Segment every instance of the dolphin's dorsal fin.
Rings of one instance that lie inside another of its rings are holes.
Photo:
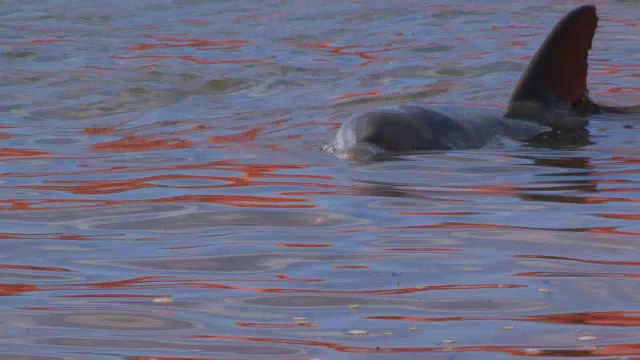
[[[553,127],[561,116],[583,116],[596,110],[597,105],[593,104],[588,97],[587,81],[588,61],[588,53],[591,48],[598,21],[595,5],[585,5],[575,9],[562,18],[547,37],[525,70],[512,94],[508,107],[507,116],[519,118],[533,118]],[[540,118],[531,112],[540,112],[546,113]]]

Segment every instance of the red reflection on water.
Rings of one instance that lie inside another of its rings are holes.
[[[20,295],[26,292],[31,292],[40,290],[39,288],[33,285],[27,284],[0,284],[0,296],[13,296]]]
[[[3,132],[0,132],[0,139],[8,139],[14,137],[15,135],[8,134]],[[0,129],[11,128],[13,128],[10,126],[6,126],[0,125]]]
[[[332,247],[335,245],[331,244],[320,244],[300,243],[278,243],[277,246],[283,247],[304,248],[323,248]]]
[[[198,64],[208,65],[223,64],[236,64],[240,65],[245,64],[266,64],[268,58],[262,59],[247,59],[225,60],[208,60],[202,59],[192,56],[181,56],[178,58],[185,61],[192,62]]]
[[[39,271],[58,272],[73,272],[73,270],[65,269],[66,268],[52,267],[35,266],[27,265],[1,264],[0,264],[0,269],[4,269],[27,270]]]
[[[640,355],[640,344],[608,345],[602,345],[596,348],[583,349],[565,346],[548,349],[540,346],[527,347],[523,346],[489,345],[461,346],[401,347],[384,347],[378,346],[374,347],[356,346],[327,341],[307,340],[261,337],[250,337],[223,335],[193,335],[187,337],[194,339],[207,339],[232,340],[248,342],[269,343],[292,345],[298,345],[327,348],[337,352],[354,353],[437,353],[441,352],[454,353],[479,352],[494,352],[517,356],[563,356],[567,357],[590,356]]]
[[[263,129],[258,128],[254,128],[242,132],[229,135],[213,136],[209,138],[209,142],[218,143],[229,143],[246,142],[253,141],[258,137],[256,136],[260,135]]]
[[[39,177],[87,175],[140,172],[159,172],[169,170],[216,170],[245,172],[247,177],[276,177],[291,178],[320,179],[333,180],[334,176],[322,175],[292,174],[270,174],[268,173],[285,170],[300,170],[309,169],[311,165],[304,165],[282,164],[275,163],[263,164],[240,163],[234,160],[216,160],[218,161],[178,164],[167,166],[160,166],[156,167],[150,166],[121,166],[110,168],[91,170],[52,172],[43,172],[39,173],[35,171],[27,173],[11,172],[4,173],[2,177]]]
[[[213,358],[209,357],[205,358],[199,357],[175,357],[153,356],[130,356],[126,358],[128,359],[126,360],[226,360],[229,358]]]
[[[113,135],[117,133],[117,130],[113,128],[84,128],[83,133],[91,135]]]
[[[530,25],[519,25],[509,24],[511,25],[499,26],[494,25],[491,28],[492,31],[504,30],[519,29],[539,29],[543,28],[542,26]]]
[[[61,236],[56,236],[55,239],[62,240],[85,241],[86,240],[94,240],[92,237],[79,235],[59,235]]]
[[[610,87],[593,93],[596,96],[600,95],[615,94],[621,93],[624,94],[635,95],[640,94],[640,88],[628,87]],[[621,69],[613,68],[605,68],[597,72],[599,74],[606,75],[610,75],[619,73],[625,71],[629,71],[627,67]]]
[[[26,149],[10,148],[0,148],[0,157],[25,157],[34,156],[49,155],[52,153],[42,151]]]
[[[6,203],[10,205],[10,207],[2,210],[15,211],[23,211],[27,210],[32,211],[41,211],[55,209],[66,209],[91,208],[101,206],[106,206],[120,204],[124,204],[126,201],[115,201],[83,200],[64,200],[48,200],[34,201],[30,202],[17,200],[0,200],[0,203]],[[89,240],[92,238],[80,237],[77,240]],[[66,236],[61,236],[57,239],[67,240]],[[61,206],[58,204],[65,204],[70,203],[75,205]],[[48,207],[44,204],[55,204],[55,206]],[[73,236],[69,236],[68,240],[73,240]],[[87,205],[76,205],[79,203],[83,203]],[[26,186],[20,188],[30,188],[32,187],[27,186]],[[19,186],[15,187],[19,189]]]
[[[208,48],[213,47],[229,49],[238,49],[245,45],[252,44],[252,42],[247,40],[210,40],[190,39],[180,38],[172,36],[160,36],[148,35],[143,37],[156,41],[155,43],[141,43],[130,46],[129,49],[135,51],[168,48]]]
[[[491,54],[491,52],[487,51],[483,51],[481,52],[477,52],[470,54],[466,54],[462,56],[458,57],[461,59],[470,60],[477,59],[481,59],[485,56],[489,54]]]
[[[176,202],[181,203],[188,202],[199,203],[222,204],[235,207],[262,208],[278,208],[301,209],[307,209],[318,208],[318,205],[310,204],[291,204],[294,203],[302,203],[311,202],[314,200],[302,198],[270,197],[264,196],[239,195],[186,195],[164,198],[147,200],[146,202],[153,203],[172,203]]]
[[[162,55],[154,55],[148,54],[146,55],[140,55],[118,56],[111,56],[112,59],[125,60],[145,59],[162,60],[180,59],[181,60],[191,62],[198,64],[266,64],[270,63],[266,60],[271,58],[259,59],[247,59],[225,60],[208,60],[197,58],[193,56]]]
[[[304,293],[327,294],[375,295],[393,295],[417,293],[427,291],[450,290],[463,290],[517,288],[525,287],[523,285],[511,284],[473,284],[467,285],[463,284],[455,285],[442,285],[420,286],[405,288],[369,290],[332,290],[310,289],[282,288],[264,288],[230,285],[207,283],[193,283],[186,286],[196,288],[207,288],[248,291],[259,293]]]
[[[382,250],[391,251],[416,251],[437,252],[452,252],[463,251],[462,249],[448,248],[426,247],[408,247],[404,248],[386,248]]]
[[[486,320],[489,318],[469,317],[462,316],[450,317],[430,317],[408,316],[399,316],[389,315],[387,316],[370,316],[362,317],[362,319],[371,320],[394,320],[399,321],[422,322],[446,322],[450,321],[479,320]],[[496,319],[489,319],[492,320],[498,320]]]
[[[471,215],[482,214],[478,212],[392,212],[392,214],[397,215],[407,215],[428,216],[460,216]]]
[[[307,165],[268,164],[243,164],[227,160],[208,163],[187,164],[162,167],[120,167],[87,171],[31,174],[5,173],[4,177],[67,175],[90,175],[110,173],[131,173],[137,171],[152,172],[200,169],[241,172],[241,176],[211,176],[168,174],[137,178],[121,181],[48,180],[49,185],[35,185],[13,186],[17,188],[44,190],[66,191],[76,194],[110,194],[160,186],[149,182],[154,181],[192,179],[215,181],[226,183],[211,185],[176,185],[175,188],[221,188],[276,185],[321,188],[339,188],[335,185],[315,182],[296,181],[293,179],[314,180],[332,180],[333,176],[324,175],[276,173],[285,170],[302,170],[311,167]],[[63,209],[146,203],[194,202],[223,204],[238,207],[285,208],[318,208],[311,197],[312,193],[299,192],[300,197],[293,197],[294,193],[283,193],[275,196],[227,195],[205,195],[179,196],[146,200],[93,200],[87,199],[67,200],[61,199],[25,201],[19,200],[0,200],[10,205],[10,210],[47,210],[53,208],[41,205],[56,204],[56,208]],[[258,179],[284,178],[288,181],[258,180]]]
[[[515,258],[532,258],[539,259],[562,260],[576,262],[593,264],[612,265],[636,266],[640,266],[640,261],[622,261],[600,260],[591,260],[575,258],[567,257],[556,256],[536,255],[514,255]]]
[[[524,272],[514,274],[511,276],[528,277],[593,277],[618,278],[640,278],[640,274],[614,273],[612,273],[574,272]]]
[[[366,49],[364,45],[347,45],[335,46],[333,41],[327,41],[311,43],[308,43],[300,45],[301,48],[316,50],[330,56],[338,56],[357,57],[367,61],[362,63],[361,62],[360,66],[366,65],[372,62],[395,60],[400,60],[403,58],[397,58],[376,56],[371,54],[386,53],[404,49],[422,48],[435,44],[413,44],[401,46],[392,46],[402,41],[397,40],[383,44],[380,44],[381,48],[375,49]]]
[[[206,25],[210,24],[210,21],[206,19],[189,19],[187,20],[183,20],[179,21],[180,23],[192,25]]]
[[[186,139],[174,138],[162,138],[158,139],[153,136],[149,136],[131,135],[117,140],[99,143],[97,143],[92,146],[94,150],[108,152],[124,152],[147,151],[158,150],[160,149],[167,150],[187,148],[192,146],[192,142]]]
[[[279,329],[298,328],[302,326],[293,324],[271,323],[260,323],[240,322],[236,322],[235,325],[242,327],[256,328],[267,329]],[[311,328],[318,327],[318,324],[309,323],[305,323],[303,327],[307,328]]]
[[[593,312],[571,313],[551,314],[535,315],[519,317],[483,317],[465,316],[443,317],[396,316],[394,315],[374,316],[366,316],[361,318],[367,320],[385,320],[398,321],[421,322],[439,322],[462,321],[521,321],[532,322],[553,323],[575,325],[609,326],[618,327],[631,327],[640,326],[640,311],[609,311],[607,312]]]
[[[614,18],[615,17],[608,16],[605,18],[607,22],[611,22],[617,24],[625,26],[634,27],[640,27],[640,23],[636,22],[623,20]],[[602,1],[602,5],[605,6],[610,5],[607,3]]]
[[[324,279],[310,279],[296,278],[292,278],[285,274],[279,274],[275,276],[280,280],[284,280],[290,282],[302,282],[306,283],[315,282],[326,282],[326,280]]]
[[[64,310],[64,308],[62,307],[27,307],[23,308],[19,308],[20,310],[35,311],[57,311]]]
[[[640,214],[615,214],[599,213],[597,214],[593,214],[593,215],[601,217],[614,219],[629,220],[640,220]]]
[[[572,313],[560,314],[538,315],[533,315],[515,319],[516,320],[550,323],[573,324],[601,326],[614,326],[623,327],[640,326],[640,311],[630,311],[626,312],[620,311],[609,311],[607,312],[594,312]]]
[[[121,294],[83,294],[69,295],[59,296],[62,298],[161,298],[161,295],[154,295],[132,294],[125,294],[119,293]]]
[[[506,184],[501,185],[491,185],[469,186],[447,186],[450,188],[455,189],[459,189],[464,190],[465,193],[483,194],[496,195],[512,195],[521,191],[514,186]]]
[[[0,45],[7,45],[11,46],[18,45],[30,45],[45,44],[49,44],[63,42],[68,40],[60,39],[42,39],[40,40],[36,40],[18,41],[10,42],[4,41],[0,42]]]
[[[611,234],[620,235],[627,235],[640,236],[640,232],[624,231],[617,230],[613,227],[600,227],[598,228],[589,228],[585,230],[586,232],[595,233]]]
[[[480,103],[482,104],[464,102],[463,105],[470,107],[486,107],[491,108],[506,109],[506,105],[494,103],[495,104],[487,103]],[[424,104],[435,105],[459,105],[462,103],[455,101],[428,101],[424,100],[420,102]],[[466,188],[466,186],[462,187],[460,188]]]
[[[521,226],[510,225],[490,224],[474,224],[470,223],[450,222],[442,222],[435,224],[417,225],[405,226],[391,227],[397,229],[432,229],[430,228],[445,229],[459,228],[468,229],[521,229],[532,230],[536,228]]]
[[[373,91],[368,91],[356,92],[348,93],[337,97],[336,100],[342,100],[352,98],[354,97],[367,96],[379,95],[383,92],[380,90],[371,90]]]
[[[163,283],[168,282],[170,277],[162,276],[143,276],[134,278],[122,280],[108,282],[104,282],[81,284],[71,284],[67,286],[76,287],[88,287],[96,289],[122,289],[126,288],[135,287],[144,284]]]
[[[87,195],[92,194],[109,194],[125,192],[138,189],[159,187],[157,185],[147,184],[144,179],[130,179],[132,180],[110,181],[88,181],[70,182],[61,181],[58,183],[63,183],[67,184],[74,183],[79,183],[83,185],[64,186],[52,185],[37,185],[29,186],[26,188],[42,190],[64,191],[76,194],[83,194]]]
[[[42,233],[38,234],[30,233],[0,233],[0,239],[9,239],[13,240],[17,239],[24,240],[77,240],[91,240],[94,238],[84,236],[76,235],[63,235]]]

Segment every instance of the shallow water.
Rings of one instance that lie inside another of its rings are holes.
[[[591,125],[591,144],[575,147],[534,147],[505,141],[478,151],[455,151],[413,155],[365,165],[342,161],[321,150],[349,114],[383,105],[407,101],[502,107],[525,64],[554,23],[576,4],[572,1],[505,2],[363,1],[40,1],[3,1],[0,47],[1,170],[0,183],[0,359],[350,359],[379,358],[480,359],[585,357],[615,359],[640,357],[640,225],[640,148],[638,116],[596,117]],[[590,62],[591,95],[605,103],[640,103],[640,4],[636,1],[598,1],[600,22]]]

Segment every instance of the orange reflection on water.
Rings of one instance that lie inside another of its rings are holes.
[[[25,270],[39,271],[56,272],[73,272],[73,270],[57,267],[48,267],[40,266],[24,265],[4,264],[0,264],[0,269],[4,269]]]
[[[404,288],[386,289],[360,290],[333,290],[311,289],[283,288],[264,288],[208,283],[190,283],[187,287],[198,288],[204,288],[221,289],[249,291],[259,293],[300,293],[331,294],[370,295],[390,295],[409,294],[429,291],[452,290],[466,290],[489,289],[522,288],[522,285],[512,284],[472,284],[442,285],[420,286]]]
[[[112,59],[121,60],[151,59],[154,60],[167,60],[178,59],[198,64],[212,65],[215,64],[235,64],[239,65],[246,64],[268,64],[268,58],[262,59],[244,59],[222,60],[207,60],[199,58],[189,55],[182,56],[174,55],[169,55],[148,54],[144,55],[131,55],[127,56],[117,55],[111,56]]]
[[[91,135],[113,135],[117,133],[117,130],[113,128],[107,128],[87,128],[83,129],[83,133]]]
[[[514,255],[515,258],[531,258],[538,259],[561,260],[591,264],[612,265],[635,266],[640,266],[640,261],[623,261],[601,260],[591,260],[575,258],[567,257],[556,256],[536,255]]]
[[[64,310],[64,308],[60,307],[27,307],[23,308],[19,308],[20,310],[33,311],[57,311]]]
[[[113,294],[100,293],[98,294],[81,294],[69,295],[59,296],[62,298],[144,298],[142,299],[149,298],[162,298],[162,295],[154,295],[132,294],[123,294],[125,293]]]
[[[606,273],[584,272],[524,272],[513,274],[513,276],[526,277],[583,277],[608,278],[640,278],[640,274],[618,273]]]
[[[0,157],[25,157],[34,156],[49,155],[52,153],[36,150],[25,149],[11,148],[0,148]]]
[[[233,143],[254,141],[258,137],[256,136],[260,135],[263,129],[258,128],[254,128],[242,132],[229,135],[225,135],[213,136],[209,138],[209,142],[218,143]]]
[[[283,329],[298,328],[302,326],[294,324],[278,323],[258,323],[242,322],[238,322],[234,324],[241,327],[255,328],[266,329]],[[303,327],[308,328],[313,328],[318,327],[318,324],[309,323],[305,323]]]
[[[0,284],[0,296],[12,296],[21,295],[26,292],[31,292],[40,290],[39,288],[33,285],[27,284]]]
[[[533,315],[520,318],[513,320],[531,321],[549,323],[574,324],[586,325],[603,326],[633,327],[640,326],[640,311],[629,311],[625,312],[621,311],[608,311],[606,312],[594,312],[572,313],[561,314],[539,315]]]
[[[195,25],[202,26],[210,24],[210,21],[206,19],[188,19],[186,20],[181,20],[180,23],[192,25]]]
[[[433,229],[431,228],[440,229],[451,229],[455,228],[470,229],[518,229],[533,230],[536,228],[521,226],[511,225],[489,224],[474,224],[470,223],[450,222],[441,222],[436,224],[417,225],[390,227],[396,229]]]
[[[364,265],[336,265],[331,267],[334,269],[368,269],[372,267],[365,265]]]
[[[37,185],[21,187],[25,188],[41,190],[64,191],[76,194],[83,194],[87,195],[92,194],[109,194],[125,192],[138,189],[159,187],[157,185],[147,184],[144,179],[130,179],[132,180],[110,181],[60,181],[58,182],[52,181],[52,183],[56,183],[69,184],[65,186],[59,185]]]
[[[297,345],[326,348],[338,352],[353,353],[448,353],[489,352],[502,353],[515,356],[562,356],[566,357],[589,356],[640,355],[640,344],[628,344],[620,345],[614,344],[602,345],[595,348],[580,349],[576,347],[560,346],[553,348],[547,348],[540,346],[527,347],[523,346],[493,345],[453,346],[391,347],[375,346],[377,347],[357,346],[327,341],[261,337],[249,337],[225,335],[192,335],[187,338],[196,339],[234,340],[245,342],[270,343],[290,345]]]
[[[361,318],[368,320],[385,320],[398,321],[421,322],[439,322],[462,321],[520,321],[577,325],[609,326],[618,327],[631,327],[640,326],[640,311],[608,311],[606,312],[592,312],[570,313],[552,314],[534,315],[519,317],[485,317],[463,316],[441,317],[400,316],[391,315],[375,316],[366,316]]]
[[[139,285],[155,284],[171,282],[170,277],[162,276],[142,276],[134,278],[122,280],[108,282],[104,282],[81,284],[73,284],[67,285],[73,287],[87,287],[95,289],[123,289],[141,286]]]
[[[389,251],[414,251],[435,252],[451,252],[464,251],[461,249],[449,248],[427,247],[408,247],[404,248],[386,248],[382,250]]]
[[[400,212],[392,212],[392,214],[397,215],[405,215],[428,216],[458,216],[475,215],[480,214],[482,213],[476,212],[463,211],[457,212],[433,212],[419,211],[411,212],[404,211]]]
[[[335,245],[331,244],[322,244],[302,243],[279,243],[275,245],[282,247],[301,248],[325,248],[332,247]]]
[[[326,282],[326,280],[324,279],[310,279],[296,278],[292,278],[288,275],[284,274],[279,274],[275,276],[280,280],[283,280],[289,282],[302,282],[306,283],[313,282]]]
[[[66,41],[70,41],[69,40],[61,39],[39,39],[35,40],[17,41],[10,42],[4,41],[0,42],[0,45],[6,45],[10,46],[21,45],[31,45],[48,44],[57,43]]]
[[[153,356],[130,356],[126,358],[128,359],[126,360],[226,360],[229,358],[219,358],[205,357],[207,358],[201,357],[175,357]]]
[[[79,180],[49,180],[47,185],[30,185],[14,186],[14,188],[41,190],[66,191],[75,194],[111,194],[162,186],[150,183],[155,181],[192,179],[222,182],[222,184],[188,185],[174,185],[173,188],[219,188],[269,186],[279,185],[287,186],[323,188],[337,188],[341,186],[322,182],[295,181],[295,179],[308,180],[332,180],[333,176],[328,175],[277,173],[286,170],[301,170],[309,168],[309,165],[267,164],[244,164],[229,160],[206,163],[199,163],[160,167],[122,167],[84,171],[32,174],[28,177],[59,175],[91,175],[107,173],[133,173],[137,171],[149,172],[200,169],[241,172],[240,176],[215,176],[164,174],[125,180],[93,181]],[[27,201],[17,200],[0,200],[10,205],[9,210],[46,210],[51,208],[42,205],[51,204],[58,208],[81,208],[142,203],[168,203],[177,202],[214,203],[237,207],[288,208],[317,208],[311,192],[281,192],[276,196],[239,195],[231,194],[188,195],[142,200],[122,200],[60,199]],[[7,173],[3,176],[28,176],[25,174]],[[262,179],[283,178],[288,181],[258,180]],[[67,203],[70,205],[60,206]]]
[[[404,49],[421,48],[432,44],[424,44],[418,45],[418,44],[398,46],[392,46],[401,41],[393,41],[380,45],[382,48],[374,49],[368,49],[363,45],[333,45],[336,41],[321,41],[323,42],[308,43],[300,45],[301,48],[309,49],[319,51],[330,56],[336,56],[357,57],[367,61],[362,63],[359,66],[363,66],[373,62],[396,60],[400,60],[403,58],[397,58],[376,56],[371,54],[378,54],[391,52]]]
[[[0,139],[6,139],[13,138],[15,135],[8,134],[3,132],[0,132]],[[9,126],[0,125],[0,129],[11,128],[13,127]]]
[[[371,91],[365,91],[348,93],[337,97],[336,100],[342,100],[351,98],[355,97],[368,96],[372,96],[381,94],[383,92],[380,90],[373,90]]]
[[[65,235],[41,233],[37,234],[33,233],[0,233],[0,239],[6,239],[17,240],[15,239],[24,240],[93,240],[93,238],[87,236],[77,235]]]
[[[141,43],[130,46],[129,49],[135,51],[168,48],[209,48],[213,47],[227,49],[239,49],[244,45],[252,44],[252,42],[247,40],[211,40],[191,39],[181,38],[173,36],[153,35],[147,35],[143,37],[156,41],[153,43]]]
[[[615,219],[628,220],[640,220],[640,214],[623,214],[599,213],[597,214],[593,214],[593,215],[605,218]]]
[[[148,200],[145,202],[156,203],[172,203],[177,202],[182,203],[187,202],[198,203],[221,204],[235,207],[266,208],[279,208],[302,209],[307,209],[318,208],[318,205],[310,204],[299,204],[302,203],[313,202],[313,200],[304,198],[271,197],[263,196],[238,195],[186,195]]]
[[[190,62],[198,64],[208,65],[223,64],[235,64],[239,65],[246,64],[265,64],[269,62],[266,60],[271,58],[259,59],[245,59],[223,60],[211,60],[203,59],[192,56],[180,56],[179,59]]]
[[[187,148],[192,146],[192,142],[186,139],[174,138],[156,138],[153,136],[130,135],[117,140],[93,144],[92,148],[97,151],[112,152],[124,152],[147,151],[159,150],[162,149],[167,150]]]

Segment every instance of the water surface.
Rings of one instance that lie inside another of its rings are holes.
[[[572,1],[393,1],[53,1],[3,1],[0,31],[0,106],[2,110],[0,158],[0,359],[415,359],[482,359],[588,357],[604,360],[640,357],[640,212],[640,148],[638,116],[597,116],[590,125],[590,143],[569,147],[535,147],[502,140],[480,151],[437,152],[366,164],[344,162],[321,150],[345,118],[358,111],[403,101],[502,108],[522,70],[554,23],[577,4]],[[590,60],[590,88],[595,100],[626,105],[640,103],[640,5],[633,1],[598,1],[600,24]]]

